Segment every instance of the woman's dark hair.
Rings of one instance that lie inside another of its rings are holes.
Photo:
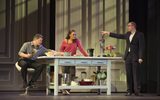
[[[73,32],[77,32],[74,30],[69,30],[66,37],[67,41],[67,44],[69,39],[70,39],[70,34]],[[75,39],[74,38],[73,43],[76,42],[77,39]]]

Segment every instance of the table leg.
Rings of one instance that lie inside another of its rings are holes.
[[[54,66],[54,96],[58,95],[58,59],[55,59]]]
[[[97,92],[98,95],[101,95],[101,89],[98,89]],[[101,69],[101,66],[96,66],[98,67],[97,70],[98,71],[102,70]],[[98,85],[101,85],[100,82],[99,78],[98,81]]]
[[[107,62],[107,95],[111,95],[111,61],[109,59]]]
[[[50,94],[49,93],[49,89],[50,81],[50,65],[48,63],[46,70],[46,95]]]

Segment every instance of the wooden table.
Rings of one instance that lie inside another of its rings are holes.
[[[107,91],[107,95],[111,95],[111,69],[112,63],[110,62],[115,61],[123,60],[122,59],[122,57],[84,57],[68,56],[55,56],[51,57],[43,56],[42,57],[38,57],[39,60],[42,60],[48,63],[48,68],[49,68],[51,63],[52,64],[54,65],[54,94],[55,96],[58,95],[58,90],[61,89],[106,89]],[[104,86],[99,85],[85,86],[58,86],[58,72],[59,72],[58,70],[60,66],[96,66],[94,67],[101,66],[106,66],[107,68],[107,85],[102,85]],[[47,78],[46,94],[48,95],[49,91],[50,82],[50,78]],[[50,76],[49,71],[48,69],[47,73],[47,77],[49,77]]]

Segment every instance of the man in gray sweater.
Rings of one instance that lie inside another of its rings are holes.
[[[32,38],[34,39],[30,42],[25,42],[22,46],[18,54],[20,58],[18,62],[18,64],[21,68],[21,73],[24,84],[24,88],[28,87],[30,88],[34,87],[34,82],[37,80],[41,73],[43,69],[43,68],[42,64],[38,63],[36,60],[37,57],[43,55],[44,55],[47,50],[42,44],[43,38],[43,36],[39,34],[37,34]],[[27,74],[27,68],[31,68],[35,69],[35,70],[30,81],[28,83],[26,78]]]

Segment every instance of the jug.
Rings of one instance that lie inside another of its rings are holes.
[[[87,51],[90,57],[93,57],[94,51],[94,49],[93,48],[89,48]]]
[[[83,80],[87,78],[87,73],[85,72],[81,72],[81,81],[85,81]]]
[[[61,81],[62,85],[66,85],[64,86],[70,85],[71,81],[70,78],[70,74],[67,73],[63,73],[62,76],[62,80]]]

